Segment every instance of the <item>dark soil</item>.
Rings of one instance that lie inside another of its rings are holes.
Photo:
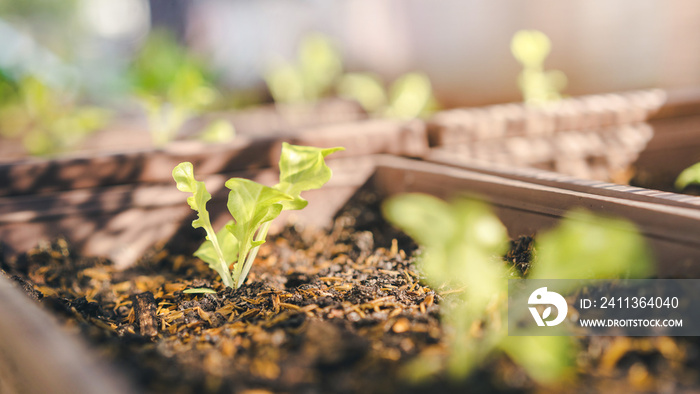
[[[699,384],[700,357],[697,340],[657,338],[594,337],[582,339],[583,349],[577,358],[579,379],[553,389],[536,386],[519,367],[502,355],[489,360],[466,381],[454,382],[441,375],[430,381],[409,385],[404,376],[406,364],[423,352],[447,353],[439,314],[444,292],[426,287],[414,265],[415,243],[390,227],[380,219],[375,196],[361,193],[336,220],[333,228],[324,232],[291,226],[265,243],[245,285],[236,290],[223,288],[215,273],[204,263],[188,255],[171,255],[167,249],[156,249],[137,266],[119,273],[105,260],[75,256],[63,240],[44,245],[3,267],[32,297],[64,318],[65,324],[83,333],[100,353],[130,373],[146,392],[190,393],[195,392],[222,393],[252,390],[311,393],[377,392],[554,391],[674,391]],[[516,239],[504,260],[518,275],[527,274],[532,248],[531,237]],[[203,287],[215,289],[217,294],[183,294],[184,289]]]

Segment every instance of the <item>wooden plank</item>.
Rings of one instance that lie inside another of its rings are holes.
[[[124,185],[46,193],[29,196],[16,196],[0,197],[0,238],[5,246],[3,252],[7,258],[36,246],[40,240],[50,240],[60,236],[66,238],[82,254],[108,257],[119,267],[125,267],[134,263],[149,248],[159,242],[164,242],[179,234],[178,239],[201,238],[201,233],[190,226],[194,214],[185,201],[187,194],[177,190],[171,178],[167,182]],[[306,192],[305,197],[311,202],[302,214],[296,214],[301,222],[316,225],[326,225],[335,213],[361,184],[368,179],[374,168],[374,158],[370,156],[337,158],[327,161],[335,175],[322,190]],[[230,218],[226,205],[228,190],[224,188],[224,182],[231,177],[245,177],[269,185],[277,184],[278,170],[267,169],[226,174],[200,175],[199,167],[194,167],[197,178],[205,182],[214,199],[207,205],[215,228],[224,225]],[[290,216],[288,212],[277,221],[278,227]]]
[[[138,393],[126,378],[99,359],[76,337],[67,334],[53,317],[14,286],[6,276],[0,275],[0,320],[0,387],[3,393],[43,394],[47,393],[66,394],[84,394],[101,393],[105,394]]]
[[[573,97],[538,107],[528,106],[522,103],[513,103],[473,108],[456,109],[439,112],[428,120],[428,135],[431,146],[443,146],[495,139],[505,139],[517,136],[547,136],[566,131],[579,131],[601,129],[609,129],[622,125],[644,122],[664,104],[667,94],[660,89],[649,90]]]
[[[285,135],[254,137],[240,136],[230,143],[213,145],[195,141],[176,141],[161,149],[101,154],[51,160],[29,159],[17,162],[0,164],[0,196],[35,194],[52,191],[138,183],[170,182],[172,168],[182,161],[191,161],[202,175],[276,167],[282,142],[324,147],[345,146],[345,151],[336,153],[334,157],[357,157],[380,153],[387,153],[410,156],[420,156],[428,152],[425,126],[421,121],[377,120],[368,120],[357,122],[304,129]]]
[[[447,165],[481,173],[548,186],[577,191],[597,195],[676,206],[693,208],[694,207],[700,208],[700,197],[683,194],[654,190],[645,188],[587,179],[583,179],[568,175],[534,168],[518,167],[476,160],[472,160],[465,158],[458,153],[437,149],[433,149],[431,153],[426,157],[426,161]]]

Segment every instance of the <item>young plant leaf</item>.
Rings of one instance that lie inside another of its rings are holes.
[[[228,264],[221,249],[218,238],[211,224],[209,214],[206,208],[206,203],[211,199],[211,195],[206,189],[204,183],[196,180],[194,176],[192,163],[188,162],[184,162],[177,165],[173,170],[172,175],[176,183],[178,190],[194,194],[188,197],[187,201],[191,208],[198,213],[198,217],[192,223],[193,228],[202,228],[206,231],[207,239],[212,243],[218,263],[217,273],[221,276],[226,286],[232,286],[233,284],[228,268]],[[212,262],[207,261],[211,266]]]
[[[680,191],[683,191],[688,185],[693,184],[700,184],[700,163],[697,163],[683,170],[678,176],[674,184],[675,188]]]
[[[238,254],[238,241],[228,229],[226,226],[234,224],[233,220],[231,220],[221,229],[216,233],[216,237],[225,261],[229,264],[232,262],[236,261]],[[197,250],[193,255],[208,263],[210,267],[217,272],[220,276],[225,275],[229,275],[228,266],[225,274],[221,272],[223,267],[221,266],[216,249],[214,246],[213,242],[207,239]]]
[[[292,145],[285,142],[283,145],[279,163],[280,173],[280,181],[274,188],[292,197],[291,201],[283,201],[282,204],[285,210],[296,210],[303,209],[309,202],[300,197],[300,193],[307,190],[318,189],[331,179],[332,173],[331,169],[325,163],[324,158],[330,154],[335,152],[345,150],[341,147],[327,148],[328,149],[312,147]]]
[[[187,198],[187,202],[194,211],[198,212],[198,218],[191,224],[195,228],[210,226],[209,212],[206,209],[206,204],[211,198],[203,182],[197,181],[194,177],[192,164],[188,162],[184,162],[177,165],[173,171],[173,177],[176,182],[176,186],[180,191],[193,193],[193,195]]]
[[[183,293],[188,294],[214,294],[218,293],[214,290],[209,288],[192,288],[184,290],[183,289]]]
[[[654,266],[650,252],[637,228],[630,222],[622,219],[602,217],[583,210],[575,210],[567,214],[558,227],[537,237],[536,246],[537,254],[529,278],[534,279],[608,279],[621,276],[629,278],[645,278],[654,272]]]
[[[235,269],[234,277],[238,282],[247,256],[250,249],[262,244],[264,240],[254,240],[255,233],[261,225],[272,220],[278,216],[282,210],[281,202],[294,199],[292,197],[274,188],[262,185],[251,180],[240,178],[231,178],[224,185],[230,189],[227,206],[235,221],[225,226],[237,240],[239,244],[237,262]]]

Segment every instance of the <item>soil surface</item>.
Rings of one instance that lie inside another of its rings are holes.
[[[448,291],[426,287],[415,265],[416,247],[410,239],[385,224],[379,217],[376,196],[361,192],[336,219],[333,228],[324,232],[290,226],[264,244],[245,285],[236,290],[224,288],[214,271],[201,261],[188,255],[173,255],[165,248],[156,248],[135,267],[119,273],[106,260],[76,256],[62,239],[42,246],[2,267],[29,295],[64,318],[66,326],[85,335],[100,354],[130,373],[145,392],[191,393],[266,392],[326,393],[335,392],[450,392],[483,391],[515,392],[528,391],[675,391],[698,386],[700,366],[699,342],[693,338],[662,338],[592,337],[579,339],[583,349],[577,356],[577,378],[556,387],[541,387],[527,377],[523,370],[501,354],[492,357],[465,381],[454,381],[439,373],[429,380],[408,384],[406,365],[420,354],[447,354],[440,318],[440,305]],[[526,275],[533,250],[530,236],[514,240],[504,260],[517,275]],[[217,291],[213,294],[184,294],[183,289],[204,287]]]

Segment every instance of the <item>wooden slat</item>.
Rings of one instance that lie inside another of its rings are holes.
[[[284,135],[257,137],[241,136],[227,144],[209,145],[196,141],[180,141],[171,143],[164,149],[142,150],[49,160],[31,159],[10,163],[0,164],[0,196],[23,195],[53,191],[139,183],[168,182],[173,168],[182,161],[191,161],[200,175],[205,175],[276,167],[282,141],[299,144],[323,147],[346,146],[346,151],[336,153],[333,157],[357,157],[380,153],[387,153],[410,156],[420,156],[426,154],[428,150],[424,123],[420,121],[376,120],[366,120],[357,122],[303,129]]]
[[[167,183],[144,183],[137,185],[124,185],[46,193],[36,195],[0,197],[0,239],[5,246],[3,250],[7,258],[36,246],[40,240],[49,240],[61,236],[69,240],[76,250],[84,254],[108,257],[119,267],[129,266],[139,259],[147,249],[180,233],[200,235],[199,230],[193,230],[190,225],[195,216],[185,201],[187,194],[177,190],[170,178]],[[327,162],[335,173],[331,180],[322,190],[308,192],[303,195],[311,202],[299,217],[300,222],[318,225],[326,225],[335,212],[372,173],[374,166],[374,157],[370,156],[331,159]],[[201,175],[195,166],[195,173],[198,179],[204,181],[213,198],[208,207],[214,224],[217,228],[230,220],[230,215],[226,209],[227,190],[223,186],[225,181],[231,177],[246,177],[268,185],[276,184],[279,171],[270,169],[225,174]],[[287,213],[275,222],[279,225],[291,214]]]
[[[0,275],[0,352],[0,389],[4,393],[41,394],[49,393],[64,394],[87,394],[98,393],[107,394],[138,393],[125,377],[99,359],[77,338],[65,333],[55,319],[13,285],[7,277]]]
[[[663,276],[684,275],[691,276],[700,275],[700,222],[700,209],[616,197],[548,186],[455,168],[424,162],[408,162],[396,158],[384,157],[378,161],[378,167],[373,180],[376,187],[388,195],[405,192],[423,192],[446,198],[457,193],[467,193],[481,195],[497,207],[500,216],[512,236],[529,235],[553,226],[571,209],[581,207],[602,214],[626,218],[636,224],[651,246],[658,262],[659,274]]]
[[[669,205],[693,208],[700,208],[700,197],[683,194],[654,190],[632,186],[579,178],[559,173],[532,168],[516,167],[466,159],[458,153],[435,149],[426,157],[427,161],[451,166],[481,173],[548,186],[583,192],[590,194]]]

